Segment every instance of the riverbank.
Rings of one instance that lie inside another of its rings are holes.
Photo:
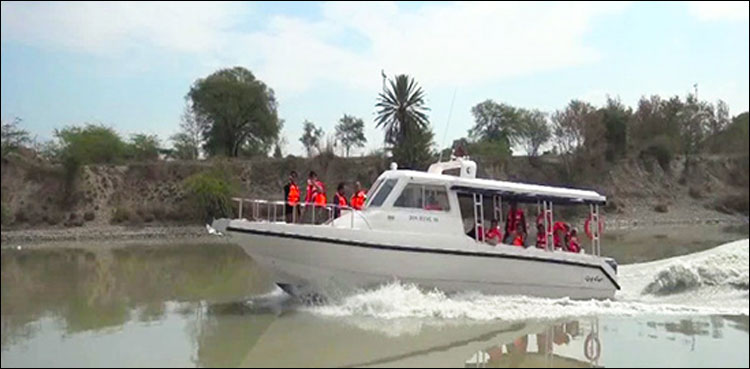
[[[81,227],[63,228],[57,227],[9,229],[5,226],[0,232],[3,248],[24,244],[90,241],[102,242],[123,241],[156,241],[187,240],[194,242],[215,242],[222,239],[215,236],[209,235],[204,225],[188,225],[160,224],[137,226],[105,225],[91,225],[87,224]],[[634,208],[632,212],[609,215],[605,214],[605,234],[609,231],[613,231],[663,227],[668,226],[692,226],[711,225],[748,227],[748,217],[726,214],[703,208],[682,207],[672,209],[669,213],[663,214],[643,209]]]
[[[56,243],[88,241],[104,242],[121,241],[153,241],[188,240],[197,242],[212,241],[218,237],[207,234],[205,226],[187,225],[162,225],[138,227],[133,227],[110,225],[94,226],[70,228],[52,228],[1,230],[2,248],[14,247],[20,244],[41,243]]]

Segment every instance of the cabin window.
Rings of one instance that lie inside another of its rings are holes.
[[[378,191],[380,185],[382,184],[383,180],[382,178],[378,178],[375,183],[371,186],[366,195],[366,200],[365,207],[369,206],[370,202],[371,203],[375,193]]]
[[[393,189],[398,180],[396,179],[388,179],[382,184],[373,198],[371,202],[368,206],[372,206],[376,207],[381,206]]]
[[[412,183],[406,186],[394,204],[395,207],[412,208],[435,211],[450,211],[450,206],[446,190],[443,186],[425,185]]]

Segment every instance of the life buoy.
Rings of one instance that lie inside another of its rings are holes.
[[[590,223],[591,223],[592,219],[592,218],[591,214],[585,221],[584,228],[585,232],[589,239],[593,239],[593,235]],[[603,232],[604,226],[603,216],[599,215],[598,234],[600,237]]]
[[[587,359],[591,361],[595,361],[599,359],[601,352],[601,343],[597,336],[593,333],[589,333],[585,340],[584,347],[584,353]]]

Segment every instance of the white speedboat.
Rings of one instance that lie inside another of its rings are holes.
[[[615,260],[599,256],[599,227],[592,227],[590,248],[580,253],[533,247],[516,247],[504,244],[493,245],[483,242],[480,227],[488,228],[491,219],[503,219],[503,205],[509,202],[536,205],[544,225],[546,244],[553,245],[553,205],[588,205],[592,224],[599,224],[599,206],[607,202],[605,197],[593,191],[535,185],[475,178],[476,163],[464,158],[452,158],[452,161],[435,163],[427,171],[397,170],[395,163],[377,179],[370,190],[363,210],[342,209],[338,217],[328,216],[322,224],[304,224],[298,219],[283,219],[284,203],[244,199],[239,199],[240,218],[215,220],[213,227],[230,237],[258,263],[270,271],[278,285],[291,293],[349,288],[366,288],[397,280],[403,283],[415,283],[426,288],[437,288],[445,292],[476,291],[484,293],[577,298],[612,298],[618,287]],[[334,214],[332,204],[322,214]],[[318,221],[322,218],[319,208]]]

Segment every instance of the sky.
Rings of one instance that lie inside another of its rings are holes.
[[[487,99],[552,113],[574,99],[583,99],[601,106],[610,95],[633,107],[642,95],[686,96],[697,82],[699,99],[727,101],[732,115],[748,110],[749,50],[748,2],[685,2],[517,3],[505,2],[411,3],[223,2],[113,3],[79,2],[1,2],[1,68],[0,116],[4,122],[20,116],[24,127],[40,140],[51,139],[55,128],[92,122],[112,126],[126,137],[134,133],[157,134],[168,147],[167,138],[178,131],[186,94],[194,81],[224,67],[243,66],[275,91],[285,139],[284,154],[302,155],[302,122],[309,119],[330,135],[344,113],[365,119],[367,147],[352,152],[358,155],[382,147],[383,133],[374,126],[376,97],[382,86],[381,69],[388,77],[408,73],[423,87],[437,146],[444,147],[465,134],[473,124],[471,107]]]

